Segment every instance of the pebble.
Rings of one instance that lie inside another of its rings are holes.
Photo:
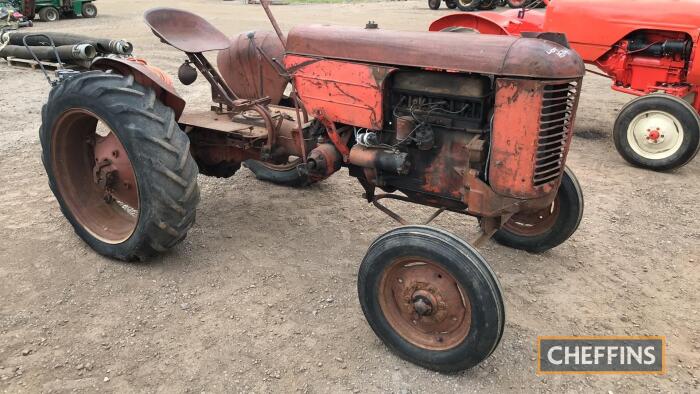
[[[186,310],[189,309],[189,304],[187,303],[183,303],[179,305],[182,310]]]
[[[27,356],[32,353],[32,350],[30,349],[25,349],[21,352],[22,356]]]
[[[110,378],[108,377],[104,377],[103,381],[105,382],[109,382],[110,380]]]

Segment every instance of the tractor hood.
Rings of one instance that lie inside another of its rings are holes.
[[[317,25],[292,28],[288,35],[287,52],[291,54],[394,66],[405,66],[494,75],[499,76],[545,79],[569,79],[582,77],[585,71],[581,58],[574,52],[553,42],[538,39],[450,32],[409,32]]]

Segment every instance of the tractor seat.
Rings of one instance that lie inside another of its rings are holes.
[[[154,34],[164,42],[178,49],[187,53],[197,53],[227,49],[231,44],[229,39],[220,31],[203,18],[190,12],[169,8],[156,8],[147,11],[145,14],[145,20],[147,24],[152,30]]]

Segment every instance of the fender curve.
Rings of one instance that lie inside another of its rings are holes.
[[[172,80],[162,71],[152,66],[147,65],[145,61],[137,59],[105,58],[97,58],[92,63],[90,69],[103,71],[112,70],[123,75],[133,75],[135,81],[142,85],[153,89],[156,93],[156,97],[164,104],[173,110],[178,121],[184,110],[186,103],[175,91]]]
[[[513,35],[517,36],[524,32],[541,32],[544,21],[544,14],[528,12],[524,19],[518,18],[518,10],[511,10],[502,13],[492,12],[481,12],[477,14],[468,14],[464,13],[447,15],[434,21],[429,27],[429,31],[439,31],[451,27],[462,27],[471,28],[482,34],[505,35]]]

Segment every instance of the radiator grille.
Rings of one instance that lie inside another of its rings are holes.
[[[578,95],[578,81],[569,81],[545,86],[543,96],[539,127],[538,144],[533,182],[535,186],[541,186],[558,178],[563,171],[567,145],[572,130],[572,121]]]

